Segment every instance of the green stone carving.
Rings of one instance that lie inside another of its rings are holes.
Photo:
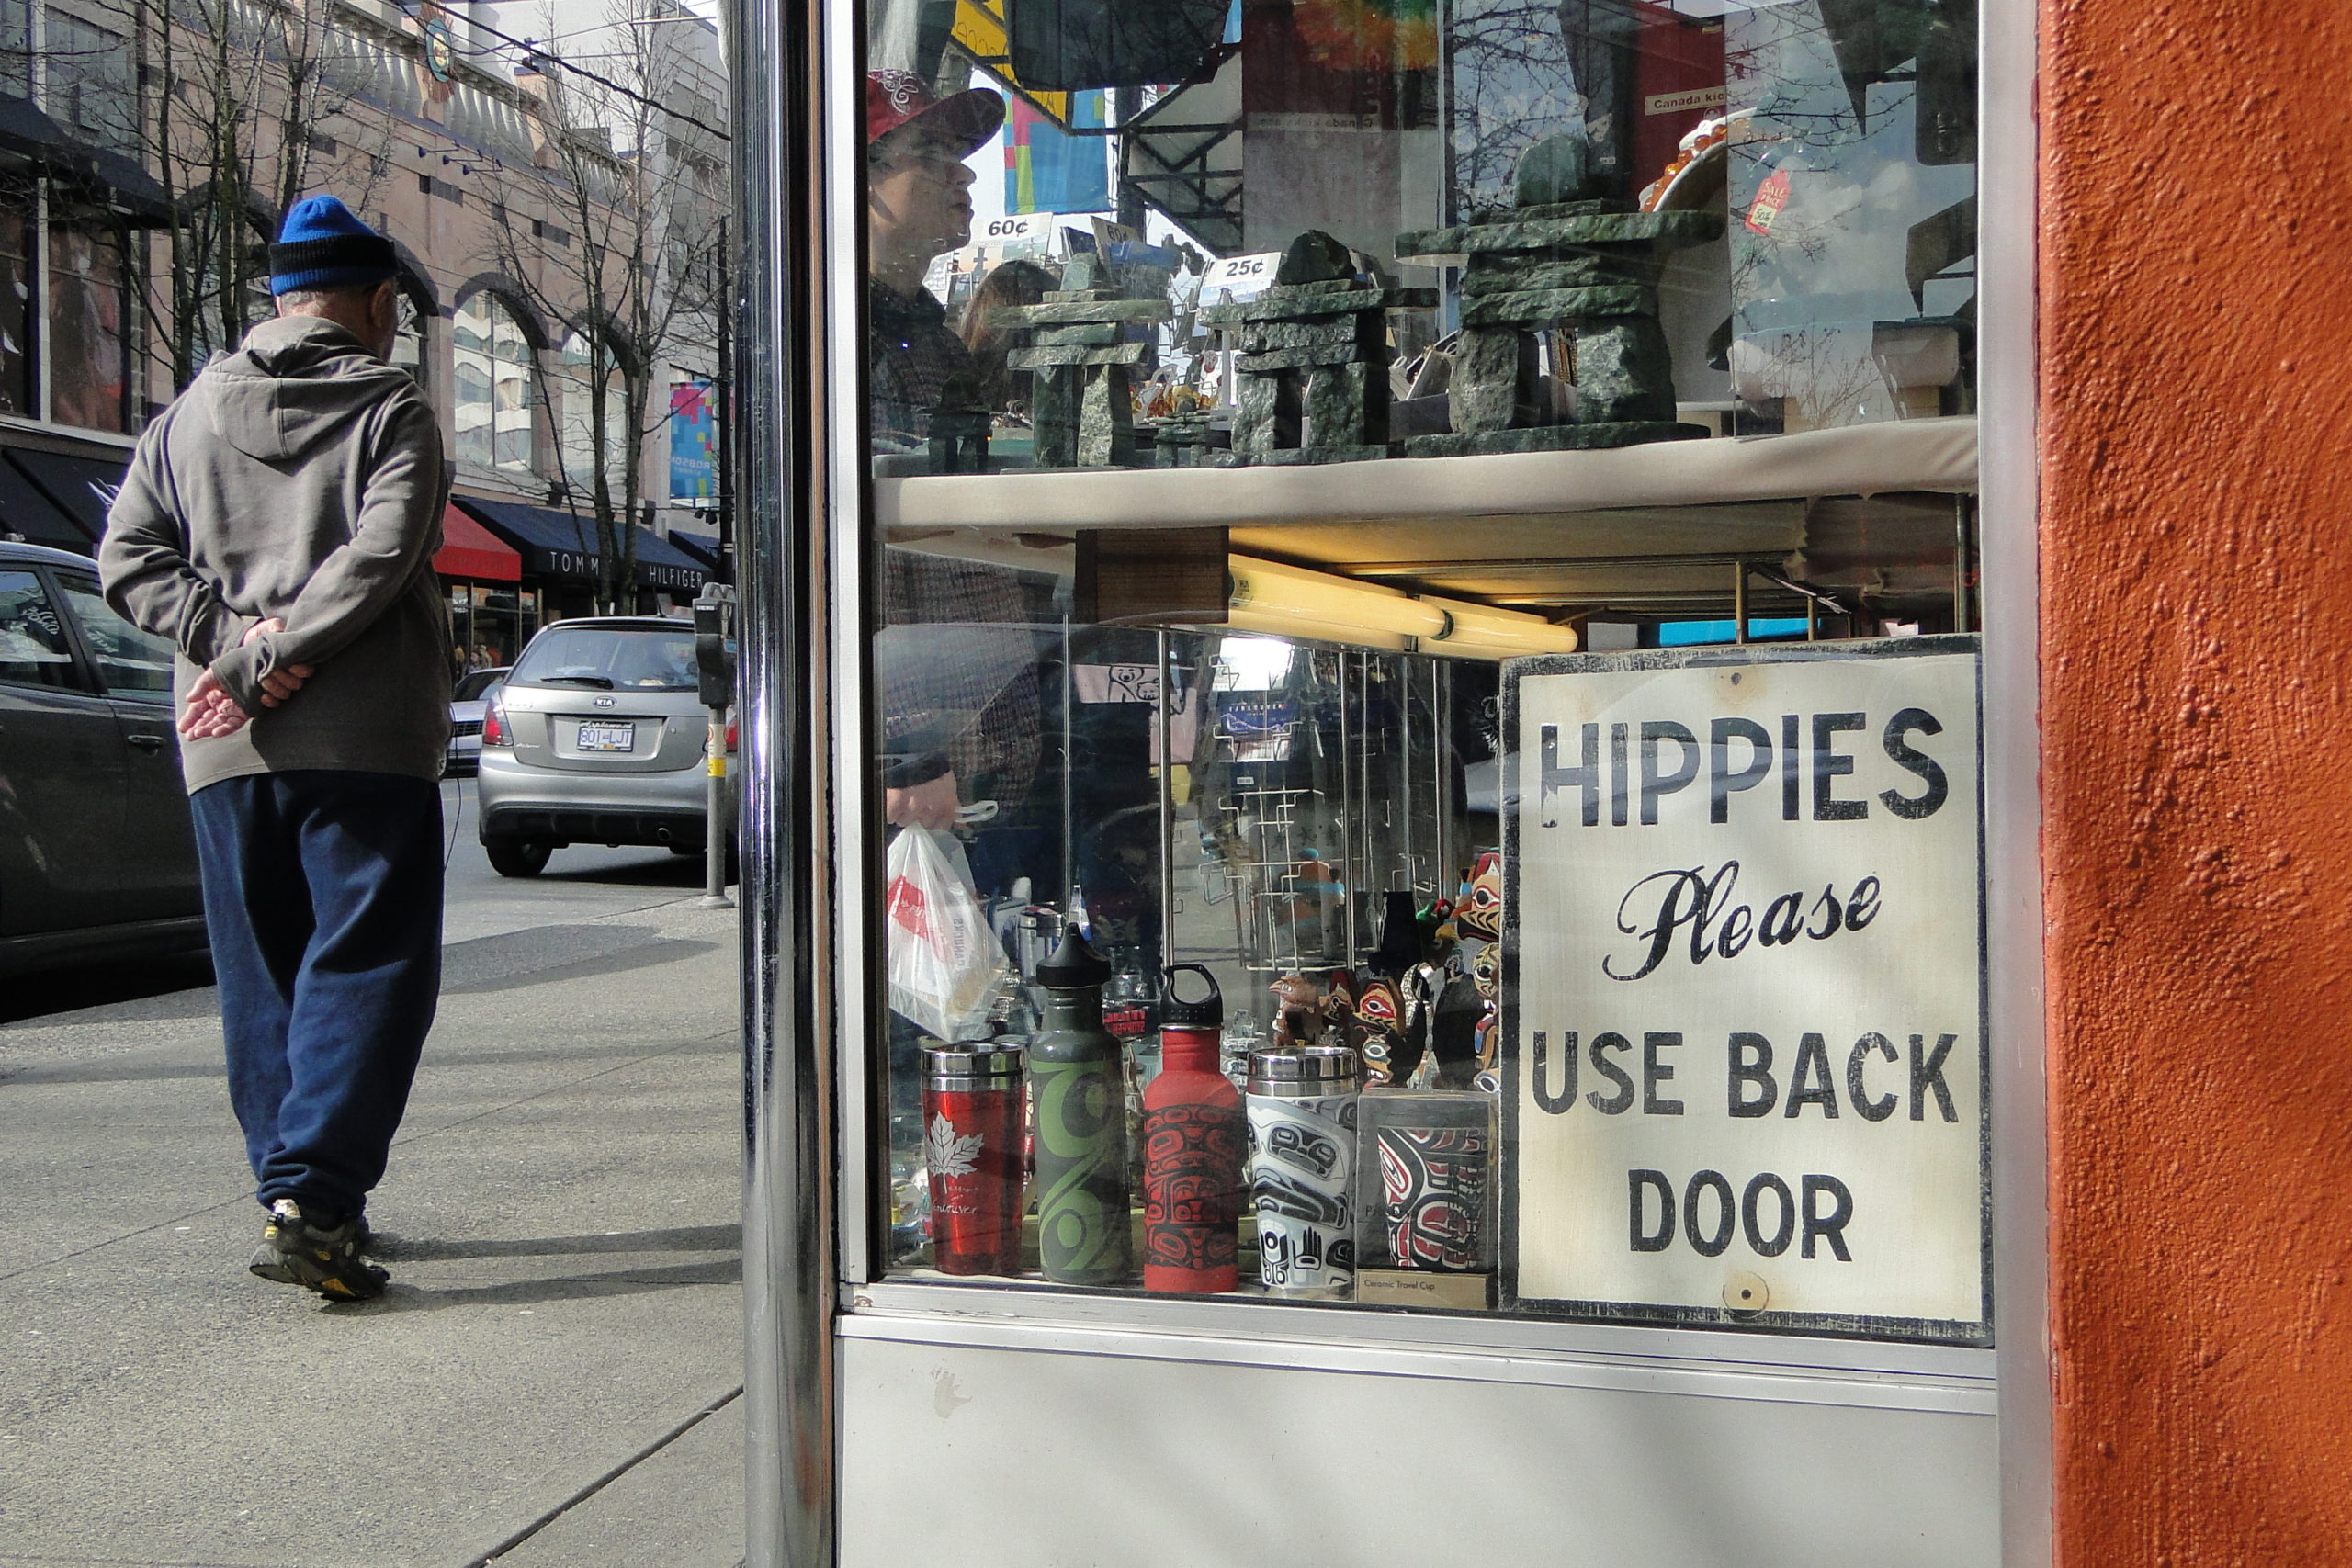
[[[1465,297],[1491,293],[1626,284],[1656,286],[1662,270],[1662,260],[1645,249],[1575,247],[1521,254],[1505,254],[1489,256],[1477,270],[1464,273],[1461,287]]]
[[[1124,299],[1112,288],[1096,286],[1104,274],[1096,257],[1080,254],[1066,267],[1061,289],[1050,291],[1040,305],[999,307],[990,312],[990,325],[1036,328],[1032,346],[1008,356],[1012,367],[1035,372],[1032,408],[1035,463],[1039,468],[1132,467],[1136,457],[1133,416],[1133,370],[1152,356],[1151,343],[1125,340],[1127,325],[1166,322],[1173,314],[1166,300]]]
[[[1124,329],[1118,323],[1097,323],[1041,328],[1035,331],[1031,341],[1034,346],[1101,345],[1119,343]]]
[[[1352,257],[1347,247],[1333,236],[1319,231],[1307,231],[1297,237],[1286,250],[1277,270],[1273,287],[1295,287],[1328,282],[1352,285],[1355,270]]]
[[[1013,368],[1033,370],[1072,367],[1132,366],[1141,362],[1150,345],[1141,343],[1117,343],[1102,346],[1035,347],[1012,352],[1007,361]]]
[[[986,472],[991,417],[971,372],[959,370],[948,376],[929,422],[927,434],[931,472],[934,474],[974,474]]]
[[[1673,420],[1676,413],[1669,348],[1662,328],[1652,316],[1581,321],[1574,337],[1578,423],[1607,423]]]
[[[1593,316],[1655,315],[1658,307],[1656,288],[1634,284],[1482,294],[1464,298],[1460,317],[1464,327],[1576,320]]]
[[[1408,456],[1419,457],[1609,448],[1663,441],[1703,438],[1709,434],[1705,426],[1671,422],[1645,422],[1626,423],[1555,424],[1476,434],[1453,433],[1413,437],[1405,443]]]
[[[1521,209],[1564,203],[1579,203],[1592,197],[1591,159],[1589,139],[1580,131],[1558,134],[1530,146],[1521,155],[1515,173],[1514,190],[1515,205]]]
[[[1667,251],[1721,238],[1724,220],[1713,214],[1638,212],[1592,195],[1589,149],[1581,133],[1572,131],[1539,143],[1523,155],[1516,175],[1517,208],[1451,228],[1399,235],[1399,259],[1419,256],[1464,257],[1460,333],[1448,389],[1451,433],[1413,438],[1405,444],[1409,456],[1598,448],[1704,435],[1703,427],[1677,423],[1670,356],[1657,317],[1657,281]],[[1565,337],[1573,344],[1574,411],[1564,418],[1541,378],[1542,346]]]
[[[1311,230],[1296,237],[1286,250],[1274,282],[1255,300],[1207,308],[1200,313],[1205,323],[1228,329],[1238,352],[1235,367],[1239,380],[1231,451],[1217,459],[1226,466],[1352,461],[1389,456],[1386,310],[1435,306],[1433,289],[1387,288],[1355,277],[1353,258],[1340,241]]]

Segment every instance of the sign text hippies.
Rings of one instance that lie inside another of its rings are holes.
[[[1718,1322],[1972,1341],[1988,1334],[1977,668],[1973,638],[1936,637],[1514,660],[1506,670],[1506,733],[1513,739],[1505,807],[1506,1287],[1521,1308],[1637,1319]]]

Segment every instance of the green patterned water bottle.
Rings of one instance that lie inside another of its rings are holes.
[[[1125,1100],[1119,1044],[1102,1025],[1101,988],[1113,971],[1072,923],[1054,953],[1033,973],[1046,995],[1044,1028],[1032,1038],[1028,1071],[1035,1102],[1035,1163],[1042,1269],[1046,1280],[1060,1283],[1100,1286],[1125,1282],[1131,1272]]]

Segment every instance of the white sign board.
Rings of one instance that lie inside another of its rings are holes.
[[[1506,665],[1505,725],[1514,742],[1505,820],[1506,1291],[1520,1308],[1644,1321],[1706,1322],[1978,1342],[1989,1334],[1977,655],[1973,637],[1931,637],[1837,646],[1703,649],[1525,660]]]
[[[1057,218],[1052,213],[1026,213],[992,218],[975,224],[971,239],[977,244],[1001,248],[1018,241],[1049,239]]]
[[[1201,279],[1200,300],[1205,305],[1253,298],[1274,281],[1283,257],[1282,251],[1225,257],[1211,264]]]

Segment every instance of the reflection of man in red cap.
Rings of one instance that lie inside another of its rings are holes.
[[[963,344],[946,326],[943,306],[922,287],[931,260],[967,243],[973,209],[969,191],[975,176],[963,161],[995,135],[1004,118],[1004,100],[994,93],[978,88],[938,99],[914,73],[892,70],[869,73],[865,85],[870,288],[869,353],[874,436],[887,449],[902,449],[922,441],[949,376],[974,368]]]
[[[963,161],[995,135],[1005,116],[1002,97],[980,88],[938,99],[912,72],[878,70],[865,78],[869,232],[868,371],[872,437],[880,452],[920,450],[950,378],[959,378],[960,396],[978,397],[977,368],[963,341],[947,325],[944,308],[922,284],[932,259],[967,243],[974,175]],[[1025,795],[1037,766],[1040,708],[1035,671],[1018,660],[1012,677],[969,660],[945,666],[925,657],[894,657],[887,647],[879,660],[886,723],[882,777],[890,823],[949,827],[968,790],[1010,807]],[[1028,610],[1016,576],[1004,569],[891,548],[884,553],[886,620],[892,627],[1002,626],[1009,648],[1028,653]],[[938,733],[937,716],[944,710],[967,716],[952,735]]]

